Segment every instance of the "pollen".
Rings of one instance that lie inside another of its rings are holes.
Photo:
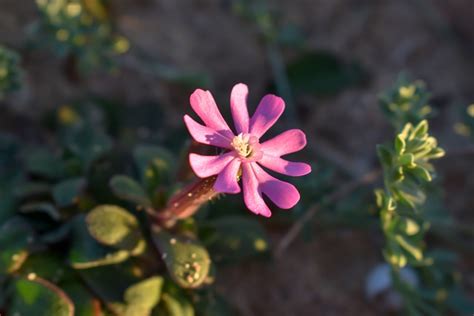
[[[247,158],[251,156],[252,152],[252,148],[249,143],[250,139],[250,135],[241,133],[239,135],[234,137],[231,143],[231,145],[240,156],[243,157]]]
[[[250,134],[241,133],[232,139],[231,145],[240,157],[245,159],[256,160],[260,159],[262,155],[261,149],[258,138]]]

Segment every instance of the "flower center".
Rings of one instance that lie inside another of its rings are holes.
[[[260,153],[260,145],[257,137],[247,134],[240,133],[239,135],[235,136],[232,140],[231,145],[234,149],[239,155],[240,157],[245,158],[257,158]]]

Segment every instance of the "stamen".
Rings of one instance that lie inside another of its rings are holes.
[[[234,137],[231,143],[232,146],[241,157],[247,158],[251,156],[252,154],[252,147],[251,147],[249,142],[250,138],[250,134],[246,134],[240,133],[239,135]]]

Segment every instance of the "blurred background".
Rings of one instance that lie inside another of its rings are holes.
[[[249,105],[251,112],[265,93],[274,92],[287,101],[287,109],[282,119],[284,127],[301,128],[306,132],[309,145],[299,158],[312,162],[315,176],[298,180],[300,185],[307,188],[304,198],[313,202],[349,180],[363,176],[378,165],[375,146],[393,139],[393,131],[379,107],[378,98],[381,92],[392,86],[402,72],[410,78],[423,80],[431,92],[430,104],[433,110],[431,131],[448,154],[436,163],[447,212],[472,235],[474,195],[474,178],[472,138],[467,109],[474,101],[474,2],[470,0],[295,0],[291,1],[173,0],[111,0],[97,6],[94,0],[83,0],[84,7],[70,7],[68,12],[74,16],[86,10],[105,25],[83,31],[97,35],[91,42],[80,38],[82,25],[72,27],[66,19],[57,21],[53,18],[55,9],[45,1],[0,0],[0,44],[17,53],[22,87],[0,99],[0,130],[32,143],[48,142],[50,136],[40,128],[52,111],[62,111],[72,104],[94,102],[106,105],[107,111],[121,113],[125,129],[116,133],[127,139],[153,140],[171,147],[180,147],[188,137],[182,122],[182,115],[191,112],[188,97],[197,88],[210,89],[221,108],[228,116],[229,94],[234,84],[242,82],[250,86]],[[383,242],[379,232],[365,229],[361,217],[353,213],[369,213],[373,187],[369,187],[318,213],[299,238],[276,259],[244,262],[218,270],[217,289],[244,315],[379,315],[386,310],[381,301],[367,298],[366,278],[383,259],[380,252]],[[472,245],[464,239],[468,252],[457,239],[431,237],[434,242],[459,251],[460,258],[455,267],[463,275],[462,284],[471,298],[474,293]],[[277,244],[288,229],[288,222],[302,215],[310,203],[303,202],[292,218],[275,219],[266,223],[273,246]]]

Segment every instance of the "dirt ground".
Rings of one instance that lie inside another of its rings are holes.
[[[406,70],[415,78],[423,79],[433,93],[433,105],[439,115],[432,121],[433,131],[449,155],[438,165],[446,192],[446,204],[457,219],[473,223],[472,206],[474,202],[474,170],[471,156],[449,154],[468,145],[468,140],[455,134],[452,127],[460,107],[474,102],[474,2],[470,0],[447,1],[413,0],[279,0],[270,2],[280,11],[281,22],[298,25],[307,38],[309,47],[333,51],[347,58],[360,61],[371,73],[370,83],[362,88],[351,89],[331,98],[307,97],[296,100],[299,105],[312,110],[301,119],[309,140],[317,148],[319,139],[328,143],[335,152],[346,158],[353,167],[362,172],[369,170],[376,162],[374,146],[390,138],[391,129],[378,108],[377,95],[394,81],[400,71]],[[253,262],[219,271],[218,286],[222,293],[233,302],[244,315],[377,315],[377,307],[367,302],[364,296],[364,280],[368,272],[382,257],[366,232],[335,231],[322,234],[310,242],[297,241],[284,257],[272,262]],[[213,81],[213,92],[219,104],[227,104],[228,93],[235,82],[246,82],[251,89],[250,102],[254,105],[264,93],[271,75],[264,51],[252,26],[231,14],[227,0],[118,0],[113,6],[120,30],[132,41],[131,54],[139,50],[163,62],[183,69],[208,73]],[[37,17],[33,1],[0,0],[0,43],[22,51],[27,78],[27,88],[6,103],[9,111],[35,118],[44,111],[83,96],[83,92],[131,104],[157,99],[170,106],[165,109],[169,124],[177,124],[182,114],[189,111],[187,97],[190,91],[178,91],[149,74],[136,69],[123,69],[117,74],[95,73],[75,83],[64,79],[61,61],[47,52],[26,52],[23,47],[28,29]],[[474,278],[470,274],[465,282],[472,292],[474,288]],[[281,237],[280,232],[271,236],[276,243]]]

